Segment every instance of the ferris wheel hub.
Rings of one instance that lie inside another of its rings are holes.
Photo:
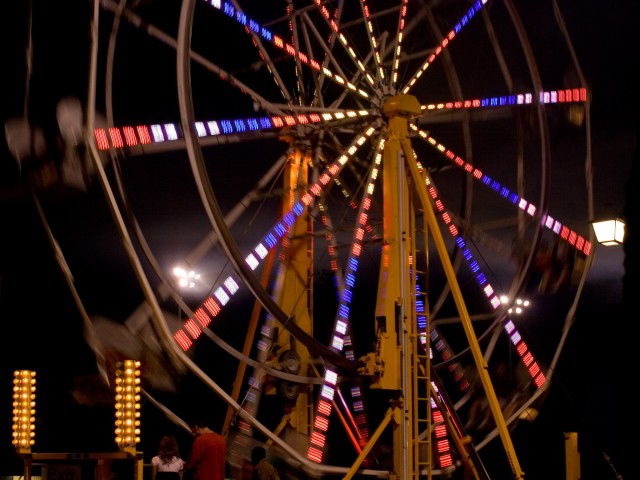
[[[383,105],[383,112],[388,118],[399,116],[407,118],[415,118],[421,115],[422,111],[421,106],[416,97],[408,94],[400,94],[395,96],[388,98]]]

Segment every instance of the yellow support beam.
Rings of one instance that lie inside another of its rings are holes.
[[[415,354],[416,326],[415,297],[411,291],[410,259],[415,259],[415,212],[420,208],[445,273],[487,399],[515,479],[523,479],[523,474],[503,414],[488,373],[488,366],[484,359],[441,232],[425,185],[425,176],[419,169],[408,135],[408,121],[422,114],[420,104],[414,96],[398,95],[387,100],[382,110],[388,118],[388,132],[383,155],[383,201],[384,235],[376,310],[376,352],[366,355],[363,371],[372,375],[372,387],[402,392],[401,407],[403,419],[393,436],[394,474],[401,478],[418,477],[415,446],[419,434],[415,419],[409,412],[410,407],[417,404],[416,392],[410,376],[415,374],[410,357]],[[413,205],[416,195],[420,204]]]
[[[566,475],[566,480],[579,480],[581,475],[580,466],[580,456],[578,448],[578,436],[577,432],[567,432],[564,434],[565,440],[565,453]]]
[[[416,190],[424,210],[425,217],[445,273],[474,360],[486,396],[509,462],[515,478],[519,480],[524,478],[524,473],[521,468],[497,397],[488,373],[488,365],[484,359],[461,291],[443,238],[436,219],[431,202],[427,194],[426,188],[417,188]],[[415,182],[419,182],[422,177],[417,165],[416,159],[409,140],[405,138],[402,143],[408,169]]]

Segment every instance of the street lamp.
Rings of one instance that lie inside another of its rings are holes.
[[[619,245],[623,244],[625,232],[625,224],[623,220],[617,218],[615,219],[611,219],[594,222],[592,224],[598,243],[607,246]]]

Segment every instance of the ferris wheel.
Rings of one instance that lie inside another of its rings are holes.
[[[88,118],[91,158],[150,308],[131,314],[129,328],[140,331],[151,323],[169,363],[185,374],[194,375],[230,406],[222,427],[228,435],[231,455],[239,463],[256,440],[273,443],[290,464],[310,475],[366,475],[404,478],[465,472],[477,478],[490,477],[482,463],[482,449],[496,438],[507,452],[505,459],[517,479],[523,475],[509,435],[519,422],[532,420],[543,404],[591,263],[592,243],[587,228],[591,205],[588,91],[556,2],[529,12],[515,1],[304,1],[242,2],[234,1],[133,2],[95,1],[90,103],[105,119]],[[182,296],[159,259],[160,237],[144,225],[149,211],[170,212],[179,206],[187,210],[165,218],[181,245],[184,269],[205,272],[206,292]],[[209,341],[225,348],[224,374],[238,366],[233,383],[219,381],[220,366],[200,365],[191,351]],[[584,197],[553,200],[576,176],[584,186]],[[241,332],[242,343],[234,346],[219,335],[225,321]],[[254,305],[242,318],[227,313],[240,303]],[[331,449],[332,434],[348,439],[345,447]],[[178,308],[179,322],[167,323],[167,312]],[[551,170],[560,157],[564,168]],[[279,406],[265,414],[265,404]],[[176,175],[176,164],[188,175]]]

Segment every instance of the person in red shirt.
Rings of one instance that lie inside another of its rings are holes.
[[[225,480],[227,448],[225,437],[210,429],[207,422],[203,420],[195,420],[191,426],[191,430],[195,437],[185,469],[191,473],[193,480]]]

